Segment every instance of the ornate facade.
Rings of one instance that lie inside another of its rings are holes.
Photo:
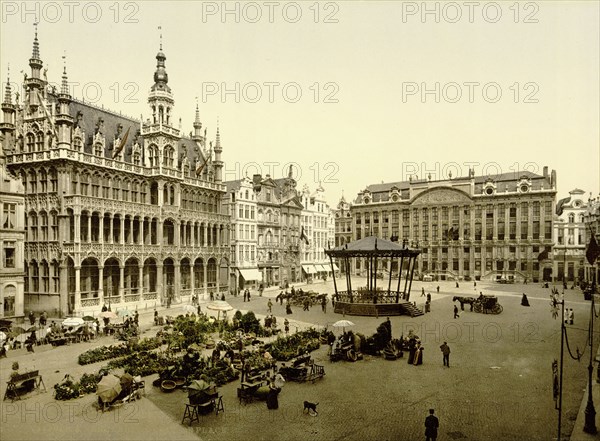
[[[470,176],[437,181],[413,179],[401,182],[371,185],[359,193],[351,208],[355,240],[371,235],[388,239],[392,238],[418,245],[422,252],[417,261],[418,276],[430,275],[442,279],[466,279],[552,280],[551,248],[553,244],[553,209],[556,190],[556,172],[544,167],[543,175],[525,172],[476,177],[473,170],[468,171]],[[356,259],[353,270],[359,273],[365,270],[365,262]]]
[[[331,274],[331,265],[329,257],[325,255],[325,249],[329,248],[334,246],[335,238],[335,226],[330,208],[326,201],[324,188],[320,184],[312,194],[306,184],[300,196],[303,207],[302,214],[302,226],[306,240],[302,241],[301,258],[301,263],[305,280],[312,280],[325,277]],[[337,270],[337,266],[333,267]]]
[[[247,178],[226,182],[227,192],[224,202],[227,208],[232,222],[231,247],[231,284],[232,289],[256,288],[263,281],[263,277],[257,266],[257,238],[258,234],[257,203],[252,180]]]
[[[162,44],[156,57],[157,65],[148,99],[151,116],[144,122],[84,103],[71,97],[65,66],[60,91],[49,87],[42,61],[36,30],[29,74],[24,75],[24,97],[13,105],[11,95],[4,99],[3,109],[14,106],[5,112],[2,129],[5,135],[4,148],[9,170],[21,178],[26,193],[25,306],[29,309],[75,314],[96,310],[104,304],[112,305],[112,309],[151,307],[159,303],[176,302],[193,294],[202,296],[211,291],[227,290],[229,259],[229,216],[220,209],[225,187],[221,180],[222,167],[220,135],[217,128],[214,148],[200,122],[198,108],[190,137],[185,136],[174,125],[174,100],[168,81]]]
[[[586,244],[589,239],[589,234],[586,230],[585,217],[588,208],[587,204],[584,200],[584,191],[579,189],[575,189],[569,192],[569,197],[558,201],[556,212],[557,215],[554,224],[554,238],[553,259],[555,280],[560,281],[574,282],[584,280],[584,268]]]

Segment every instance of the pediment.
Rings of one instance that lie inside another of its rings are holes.
[[[441,189],[432,189],[421,193],[416,196],[411,203],[411,205],[424,205],[447,204],[470,204],[472,201],[470,197],[465,193],[463,191],[449,188],[445,188]]]

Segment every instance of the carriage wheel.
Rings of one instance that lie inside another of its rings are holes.
[[[481,303],[474,303],[474,308],[473,308],[475,312],[480,313],[483,311],[483,308]]]
[[[499,314],[503,311],[503,307],[499,304],[496,304],[492,310],[492,313],[495,314]]]
[[[348,360],[353,362],[357,361],[358,357],[356,353],[353,349],[349,349],[346,354]]]

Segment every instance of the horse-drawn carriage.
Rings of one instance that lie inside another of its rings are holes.
[[[459,301],[461,305],[461,310],[464,310],[464,304],[468,304],[471,306],[471,310],[479,313],[490,314],[499,314],[503,311],[503,307],[498,302],[497,296],[487,295],[482,294],[478,298],[472,297],[465,297],[455,296],[452,301]]]

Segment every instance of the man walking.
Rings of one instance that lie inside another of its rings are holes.
[[[454,306],[454,319],[459,318],[459,311],[457,306],[455,304]]]
[[[449,367],[449,361],[450,349],[446,342],[444,342],[440,347],[440,349],[443,354],[443,365]]]
[[[272,299],[269,299],[267,304],[268,308],[268,312],[271,313],[272,313],[272,308],[273,304],[271,300]]]
[[[439,422],[438,418],[434,414],[434,409],[429,409],[430,416],[429,414],[425,420],[425,425],[426,429],[425,431],[426,441],[436,441],[438,428],[439,426]]]

